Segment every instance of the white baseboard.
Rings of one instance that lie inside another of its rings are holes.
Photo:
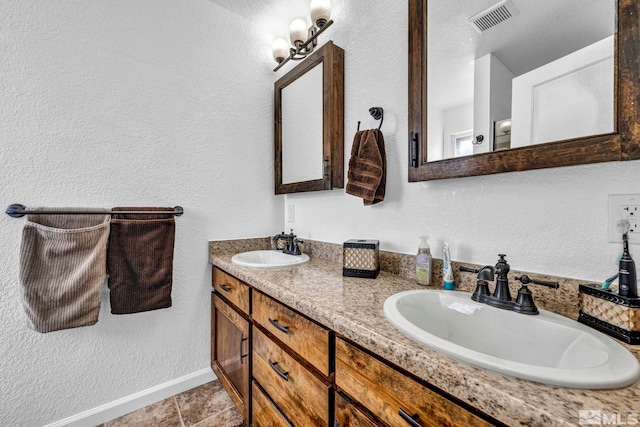
[[[217,378],[210,368],[207,368],[176,379],[142,391],[103,405],[44,426],[45,427],[91,427],[95,426],[175,395],[214,380]]]

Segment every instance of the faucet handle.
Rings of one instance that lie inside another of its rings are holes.
[[[505,275],[505,277],[510,270],[510,266],[507,262],[505,258],[507,254],[498,254],[499,258],[499,259],[495,266],[495,272],[501,275]]]
[[[518,312],[525,314],[538,314],[539,312],[534,302],[532,292],[528,288],[528,283],[522,282],[522,287],[518,290],[518,294],[516,299],[516,303],[518,307]],[[528,281],[528,276],[522,276],[519,278],[525,277]]]
[[[292,245],[290,255],[300,255],[302,254],[299,246],[299,243],[305,243],[294,238]]]
[[[558,282],[538,280],[539,279],[532,279],[528,277],[530,276],[524,275],[520,276],[515,277],[515,279],[519,281],[525,286],[531,284],[541,285],[544,286],[549,287],[553,289],[557,289],[559,288],[559,284]]]
[[[495,270],[493,266],[485,266],[479,269],[461,266],[460,265],[459,271],[463,272],[476,273],[478,274],[477,278],[480,282],[480,280],[487,281],[487,280],[492,281],[494,280],[494,274]]]

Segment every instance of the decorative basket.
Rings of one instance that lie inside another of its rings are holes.
[[[586,284],[579,284],[580,298],[580,308],[578,321],[629,344],[640,345],[640,298],[632,298],[621,296],[610,291],[601,289],[600,285]]]
[[[379,257],[379,240],[362,240],[352,239],[343,243],[343,276],[353,277],[374,278],[378,276],[380,270]]]

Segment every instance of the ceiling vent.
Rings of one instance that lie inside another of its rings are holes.
[[[510,0],[503,0],[478,14],[468,19],[468,22],[479,34],[515,16],[519,13],[518,11]]]

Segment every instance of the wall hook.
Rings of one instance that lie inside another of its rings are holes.
[[[383,120],[383,108],[381,107],[370,107],[369,112],[374,119],[376,120],[380,120],[380,126],[379,124],[378,131],[381,128]],[[358,121],[357,130],[359,132],[360,128],[361,121]]]
[[[369,112],[374,119],[376,120],[380,120],[380,124],[378,128],[380,130],[381,127],[383,122],[383,108],[381,107],[370,107]]]

